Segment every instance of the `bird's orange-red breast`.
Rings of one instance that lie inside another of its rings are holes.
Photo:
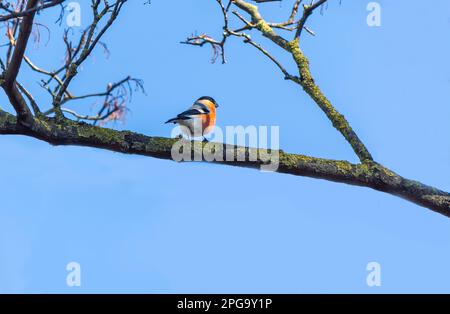
[[[202,131],[203,135],[207,135],[208,134],[214,129],[216,122],[216,104],[211,101],[212,100],[204,99],[199,99],[197,102],[204,104],[208,109],[209,113],[200,116],[202,121]]]

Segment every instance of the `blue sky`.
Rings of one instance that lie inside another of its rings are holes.
[[[237,292],[248,293],[348,292],[369,293],[416,292],[450,292],[450,223],[447,218],[393,196],[367,189],[306,178],[207,164],[183,164],[80,147],[54,147],[33,139],[15,136],[1,136],[0,143],[2,168],[0,218],[0,291],[34,293],[126,292],[155,293]],[[382,11],[382,27],[367,27],[366,1],[333,0],[325,11],[310,18],[309,25],[316,33],[316,37],[304,35],[303,50],[309,56],[312,70],[317,82],[333,103],[347,118],[378,161],[404,176],[450,190],[450,105],[450,39],[450,2],[441,0],[425,5],[419,1],[379,1]],[[227,47],[228,64],[210,64],[211,49],[179,45],[180,41],[195,32],[219,36],[221,31],[221,15],[214,1],[204,0],[167,1],[153,0],[151,5],[143,5],[143,1],[131,1],[125,5],[121,16],[104,38],[111,52],[108,59],[100,49],[87,61],[72,88],[78,94],[101,90],[110,82],[131,75],[145,80],[147,95],[135,94],[125,124],[108,125],[120,129],[129,129],[150,135],[170,136],[171,128],[162,123],[203,95],[211,95],[219,101],[218,125],[275,125],[280,127],[280,146],[286,151],[321,157],[357,161],[348,145],[309,98],[293,84],[285,81],[275,67],[255,50],[234,38]],[[51,27],[50,40],[29,46],[27,53],[40,67],[57,68],[63,60],[64,50],[60,40],[63,28],[53,24],[59,12],[55,9],[39,15],[37,21]],[[36,82],[40,79],[24,67],[19,78],[36,96],[44,108],[48,107],[49,99]],[[272,21],[288,15],[291,1],[284,0],[282,4],[260,5],[263,15]],[[382,266],[382,287],[368,287],[366,265],[374,260]],[[73,260],[81,265],[81,287],[68,287],[66,265]],[[294,69],[289,56],[255,34],[253,38],[267,47],[290,69]],[[70,107],[88,113],[92,108],[92,102],[79,102]],[[82,7],[82,26],[89,24],[88,7]],[[12,111],[2,94],[0,108]]]

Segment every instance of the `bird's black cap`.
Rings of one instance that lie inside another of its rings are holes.
[[[210,101],[214,104],[216,108],[219,107],[219,106],[215,100],[213,100],[215,99],[209,96],[203,96],[198,99],[199,100],[206,100]]]

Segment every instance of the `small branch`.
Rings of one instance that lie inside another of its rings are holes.
[[[104,92],[93,93],[84,95],[67,97],[62,100],[58,108],[63,112],[68,113],[80,120],[94,121],[94,124],[100,121],[104,123],[111,120],[120,120],[126,112],[126,102],[130,100],[133,94],[133,91],[140,91],[145,94],[145,91],[142,80],[141,80],[129,76],[113,84],[109,84]],[[96,115],[86,115],[80,114],[73,110],[67,108],[63,108],[62,105],[72,101],[80,100],[90,98],[94,98],[97,97],[103,97],[105,98],[102,106]],[[56,108],[52,108],[43,113],[44,117],[56,112]]]
[[[109,112],[102,116],[97,115],[95,116],[83,115],[79,114],[73,110],[61,107],[61,111],[65,112],[70,114],[79,120],[96,121],[101,121],[105,120],[118,110],[118,109],[112,110],[114,111]]]
[[[319,0],[314,3],[312,1],[310,5],[303,5],[304,9],[302,17],[298,23],[297,28],[296,35],[295,33],[295,38],[299,38],[303,29],[305,28],[305,25],[308,18],[314,11],[316,9],[325,3],[328,0]]]
[[[28,16],[37,12],[63,3],[66,0],[49,0],[43,1],[41,0],[42,4],[39,4],[23,11],[17,11],[19,12],[8,10],[9,14],[5,15],[0,15],[0,22],[4,22],[13,19],[22,18],[20,17]],[[2,8],[5,9],[5,7]]]
[[[37,66],[26,56],[24,56],[24,59],[31,69],[36,72],[42,74],[49,76],[50,78],[55,80],[61,87],[63,84],[62,80],[58,76],[56,71],[54,72],[47,71]],[[69,97],[73,97],[70,92],[66,89],[66,95]],[[47,83],[44,85],[48,85],[48,81]]]
[[[107,0],[102,10],[98,12],[100,1],[94,1],[92,7],[94,18],[92,23],[87,32],[87,37],[81,50],[78,59],[74,61],[70,60],[66,67],[67,69],[66,74],[63,78],[63,85],[58,90],[54,102],[54,106],[56,109],[60,106],[62,98],[64,95],[70,84],[77,74],[77,70],[81,65],[91,54],[93,50],[100,41],[100,40],[105,33],[111,26],[118,16],[123,6],[128,0],[118,0],[112,4],[109,4]],[[104,16],[106,16],[109,12],[109,18],[101,29],[96,33],[97,26]]]
[[[242,37],[244,37],[244,43],[247,43],[258,49],[258,50],[277,66],[283,74],[285,79],[287,80],[291,80],[297,83],[301,82],[300,81],[300,78],[296,76],[291,75],[284,67],[281,63],[280,61],[279,61],[264,48],[259,44],[258,44],[252,40],[250,36],[246,34],[241,34]]]
[[[31,93],[23,86],[18,82],[16,82],[17,85],[19,89],[27,98],[33,110],[35,115],[37,115],[41,114],[41,113],[40,109]]]

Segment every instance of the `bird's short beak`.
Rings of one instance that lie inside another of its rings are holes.
[[[216,108],[220,107],[219,106],[216,102],[215,107]]]

